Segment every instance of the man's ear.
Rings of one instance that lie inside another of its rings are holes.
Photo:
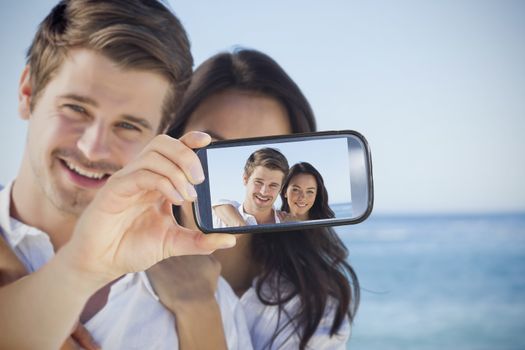
[[[248,178],[245,172],[243,175],[243,183],[246,187],[248,180]]]
[[[19,114],[22,119],[27,120],[30,118],[31,112],[32,84],[31,86],[30,70],[29,65],[26,65],[21,75],[18,91],[19,108]]]

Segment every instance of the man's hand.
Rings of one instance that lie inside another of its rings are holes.
[[[221,204],[213,206],[213,210],[215,214],[227,227],[231,227],[246,226],[246,222],[239,212],[233,205],[229,204]]]
[[[159,135],[150,142],[136,159],[112,176],[98,193],[79,219],[71,240],[59,253],[74,270],[101,286],[125,273],[145,270],[159,261],[172,256],[204,254],[209,254],[217,249],[230,247],[235,244],[235,237],[228,234],[204,235],[201,231],[187,229],[178,225],[172,214],[171,204],[179,205],[186,201],[193,201],[196,197],[193,185],[202,182],[204,178],[200,161],[191,148],[205,147],[210,141],[209,135],[198,132],[190,132],[178,140],[165,135]]]
[[[87,329],[79,322],[78,322],[75,329],[71,335],[62,346],[59,350],[77,350],[81,349],[90,350],[101,350],[100,346],[96,343]]]
[[[211,255],[192,255],[194,256],[172,257],[164,260],[160,262],[148,269],[147,274],[155,290],[161,301],[170,311],[175,312],[178,305],[190,302],[198,302],[214,300],[221,269],[220,263]]]
[[[299,221],[299,219],[291,214],[284,211],[279,211],[281,210],[277,211],[276,212],[280,222],[292,222]]]

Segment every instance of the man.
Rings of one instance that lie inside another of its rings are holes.
[[[213,225],[215,228],[250,225],[267,224],[279,223],[280,221],[276,211],[272,206],[279,195],[284,179],[289,169],[288,163],[284,155],[276,149],[270,148],[262,148],[252,153],[247,160],[245,164],[243,178],[243,183],[246,189],[245,198],[242,205],[236,202],[222,200],[214,205],[213,216]]]
[[[190,133],[177,140],[158,134],[165,130],[177,108],[191,75],[192,61],[187,37],[178,19],[159,2],[151,0],[69,0],[63,0],[55,7],[41,24],[28,52],[27,65],[22,74],[19,89],[19,113],[28,123],[27,145],[16,180],[0,191],[0,224],[2,235],[31,274],[0,289],[0,348],[59,348],[79,318],[85,322],[99,344],[108,348],[171,348],[177,344],[173,317],[158,301],[144,273],[128,274],[146,269],[161,260],[171,256],[191,254],[205,254],[235,244],[235,237],[228,235],[206,235],[178,226],[171,213],[171,205],[195,200],[194,185],[203,180],[202,167],[191,148],[206,146],[211,139],[204,133]],[[177,322],[184,322],[184,315],[177,315]]]

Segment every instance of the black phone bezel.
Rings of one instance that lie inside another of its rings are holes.
[[[200,214],[211,207],[210,199],[209,182],[207,179],[202,183],[195,186],[197,193],[197,200],[192,203],[193,213],[197,226],[203,233],[229,233],[233,234],[248,233],[273,232],[296,230],[318,227],[330,227],[357,224],[367,219],[370,215],[373,209],[374,198],[373,183],[372,162],[370,149],[367,139],[360,133],[353,130],[340,130],[336,131],[328,131],[301,133],[273,136],[223,140],[212,142],[208,146],[195,150],[201,162],[205,175],[208,175],[208,166],[206,154],[203,150],[214,148],[221,148],[269,143],[282,142],[305,139],[321,138],[327,138],[330,136],[344,136],[349,135],[357,137],[362,143],[365,153],[365,157],[366,175],[368,183],[368,200],[367,207],[361,216],[354,218],[329,219],[295,222],[272,224],[233,227],[215,228],[209,229],[202,224]],[[205,214],[204,218],[212,224],[211,211],[209,215]]]

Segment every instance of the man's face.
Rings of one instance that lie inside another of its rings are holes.
[[[167,81],[159,74],[136,70],[124,70],[116,66],[114,62],[98,53],[85,49],[70,50],[65,60],[39,96],[33,110],[29,112],[31,85],[27,74],[23,75],[20,90],[20,110],[23,118],[29,121],[28,137],[22,169],[38,186],[48,203],[65,212],[79,214],[92,199],[98,189],[104,184],[108,177],[129,162],[155,135],[161,120],[163,101],[169,86]]]
[[[285,174],[279,170],[274,170],[261,166],[257,166],[249,177],[244,175],[243,179],[246,189],[246,194],[244,202],[244,209],[250,214],[256,214],[249,211],[254,210],[260,212],[270,211],[273,207],[273,204],[279,195],[281,187]]]

